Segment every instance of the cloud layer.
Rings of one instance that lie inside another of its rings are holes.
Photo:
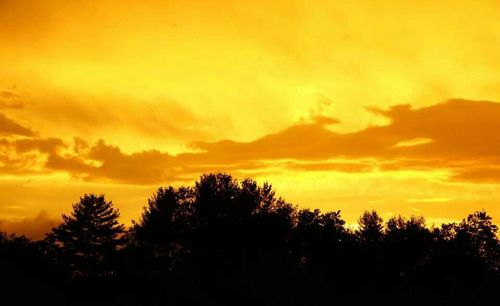
[[[250,142],[223,140],[216,142],[195,142],[190,145],[194,152],[174,155],[157,150],[151,150],[125,153],[117,146],[111,145],[102,139],[91,145],[81,138],[75,138],[71,144],[59,138],[45,138],[36,136],[32,130],[6,118],[3,131],[11,135],[23,136],[15,139],[3,138],[0,143],[0,158],[5,173],[42,172],[62,172],[88,180],[100,180],[131,184],[155,184],[191,180],[202,172],[223,171],[241,173],[262,172],[278,168],[301,171],[323,171],[356,172],[439,169],[450,171],[450,180],[464,180],[474,182],[500,182],[500,104],[487,101],[475,101],[455,99],[427,107],[415,109],[408,105],[399,105],[386,109],[368,109],[389,119],[391,123],[381,126],[373,126],[352,133],[340,133],[332,130],[331,125],[339,123],[336,119],[323,116],[315,117],[307,122],[298,123],[276,133],[267,135]]]

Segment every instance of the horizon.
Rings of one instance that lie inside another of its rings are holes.
[[[91,192],[79,195],[79,199],[68,205],[68,212],[60,214],[59,218],[54,218],[48,215],[47,211],[43,210],[36,216],[32,218],[24,218],[20,220],[10,220],[0,222],[0,231],[18,236],[24,236],[35,241],[39,241],[45,239],[48,234],[63,221],[62,214],[71,215],[72,206],[84,197],[88,195],[96,195],[103,196],[108,201],[116,205],[113,201],[104,194],[97,194]],[[383,217],[382,219],[385,231],[388,220],[395,218],[403,218],[407,219],[415,217],[419,218],[423,218],[425,227],[429,229],[438,229],[447,224],[458,224],[462,221],[466,220],[468,216],[476,212],[483,212],[490,213],[483,209],[475,211],[471,211],[458,220],[431,220],[431,222],[421,214],[411,214],[407,215],[393,214]],[[356,219],[348,220],[344,218],[342,211],[334,209],[328,210],[322,210],[315,207],[308,207],[302,206],[296,203],[291,203],[276,193],[277,197],[296,208],[298,212],[308,210],[313,211],[317,210],[322,214],[333,212],[338,213],[341,220],[345,221],[345,228],[350,231],[355,232],[359,227],[359,221],[363,214],[367,212],[378,211],[375,209],[366,209],[361,211]],[[131,230],[134,224],[141,221],[141,215],[148,203],[161,188],[166,188],[173,187],[176,191],[180,187],[194,188],[195,185],[181,185],[177,186],[165,186],[155,190],[136,213],[137,217],[127,221],[119,214],[119,221],[123,224],[127,230]],[[202,176],[194,183],[198,183],[205,175],[220,175],[225,173],[211,174],[202,174]],[[499,224],[493,217],[491,222],[495,225]],[[234,179],[239,183],[243,180]],[[251,178],[244,178],[252,180]]]

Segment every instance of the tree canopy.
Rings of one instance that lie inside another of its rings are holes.
[[[0,268],[13,281],[3,285],[9,292],[20,295],[17,284],[22,280],[30,288],[41,282],[45,285],[38,291],[60,299],[48,299],[52,305],[263,305],[315,305],[327,303],[368,302],[383,299],[389,304],[419,304],[431,300],[441,304],[477,305],[495,298],[500,284],[500,246],[497,226],[485,211],[473,212],[460,222],[427,227],[423,216],[392,216],[385,222],[376,211],[365,211],[354,226],[346,224],[340,211],[323,212],[318,209],[299,208],[278,197],[269,183],[259,184],[252,179],[237,180],[226,173],[203,175],[193,186],[161,187],[154,193],[143,208],[141,216],[127,229],[119,222],[119,212],[103,195],[87,194],[74,204],[71,214],[62,216],[62,222],[49,233],[42,242],[0,232]]]
[[[61,264],[66,265],[74,276],[98,276],[113,273],[111,260],[117,251],[119,246],[123,243],[124,225],[120,224],[118,220],[119,216],[118,210],[113,208],[112,202],[106,201],[104,195],[85,194],[77,203],[73,204],[73,209],[70,215],[62,215],[62,223],[53,229],[47,236],[46,240]]]

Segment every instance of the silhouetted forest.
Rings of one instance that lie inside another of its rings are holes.
[[[161,188],[148,200],[141,217],[128,229],[118,222],[119,213],[103,195],[89,194],[82,196],[69,215],[63,215],[61,224],[56,227],[41,242],[5,233],[0,234],[1,305],[315,305],[358,304],[362,303],[415,305],[423,303],[441,305],[479,305],[499,299],[500,279],[500,247],[496,227],[485,211],[474,212],[458,223],[444,224],[440,227],[426,227],[423,217],[395,217],[385,221],[374,211],[366,211],[359,219],[356,231],[347,227],[339,211],[327,212],[299,208],[277,197],[270,184],[259,185],[251,179],[239,181],[226,174],[203,175],[194,186]]]

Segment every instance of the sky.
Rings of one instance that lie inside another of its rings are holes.
[[[279,195],[302,208],[319,208],[324,211],[341,210],[343,218],[353,225],[364,210],[375,209],[386,219],[394,215],[424,215],[429,225],[459,220],[475,210],[485,209],[497,223],[500,218],[500,3],[496,1],[278,1],[184,1],[122,0],[118,1],[0,0],[0,228],[40,238],[85,193],[103,193],[119,208],[124,224],[138,218],[152,193],[160,186],[192,184],[203,173],[222,172],[272,183]]]

